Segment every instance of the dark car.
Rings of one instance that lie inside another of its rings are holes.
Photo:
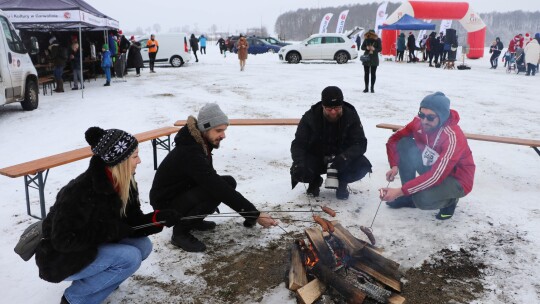
[[[232,35],[234,36],[230,36],[226,39],[225,44],[227,48],[230,52],[232,52],[240,36],[236,36]]]
[[[249,45],[248,52],[248,54],[253,54],[253,55],[257,54],[270,53],[276,53],[280,51],[281,46],[274,45],[267,42],[259,38],[251,37],[247,37],[249,38],[246,38]],[[233,53],[237,53],[237,43],[236,43],[233,49]]]
[[[284,46],[292,44],[290,43],[284,42],[277,39],[273,37],[257,37],[271,44],[276,45],[283,47]]]

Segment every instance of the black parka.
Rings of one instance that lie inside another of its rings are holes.
[[[207,192],[216,201],[222,202],[237,212],[257,212],[256,207],[227,183],[216,171],[213,166],[212,157],[212,148],[206,143],[197,127],[197,120],[191,115],[187,121],[186,125],[178,133],[174,139],[176,146],[164,159],[157,170],[150,193],[150,202],[154,209],[160,209],[171,208],[170,201],[176,197],[195,187],[201,187],[207,190]],[[253,217],[253,213],[248,217]]]
[[[145,66],[144,65],[141,53],[141,44],[138,42],[134,41],[129,48],[128,56],[127,61],[127,68],[142,68]]]
[[[369,32],[365,34],[364,41],[363,41],[360,49],[364,51],[364,55],[369,55],[370,59],[371,60],[361,63],[365,66],[378,66],[379,64],[379,54],[382,50],[382,43],[380,38],[378,38],[377,34],[372,32]],[[367,50],[367,46],[374,46],[374,50],[371,54],[369,50]]]
[[[294,164],[304,164],[305,156],[309,154],[320,157],[326,156],[324,151],[328,151],[328,147],[325,146],[327,141],[323,136],[324,125],[328,123],[324,117],[322,111],[323,111],[322,102],[319,102],[314,105],[302,116],[295,134],[295,138],[292,142],[291,147],[291,153]],[[363,156],[367,149],[367,140],[358,113],[351,104],[344,102],[343,109],[343,114],[338,122],[338,131],[339,137],[337,140],[336,155],[343,154],[350,160]]]
[[[60,190],[53,206],[43,222],[43,238],[36,251],[36,263],[39,269],[39,276],[46,281],[57,283],[78,272],[91,263],[96,257],[99,245],[107,243],[113,243],[127,237],[140,237],[160,232],[163,228],[154,226],[136,230],[130,234],[129,226],[135,226],[151,222],[153,213],[145,215],[141,210],[137,189],[132,186],[125,216],[121,216],[120,212],[122,203],[120,198],[107,176],[105,164],[100,158],[93,156],[90,161],[90,165],[87,171],[77,177]]]

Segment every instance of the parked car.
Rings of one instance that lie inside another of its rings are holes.
[[[234,36],[230,36],[227,38],[225,43],[227,48],[230,52],[233,52],[234,47],[240,36],[236,36],[232,35]]]
[[[358,32],[357,31],[351,31],[348,35],[344,34],[330,33],[326,33],[314,34],[300,43],[282,47],[279,53],[279,59],[291,63],[298,63],[305,60],[334,60],[339,64],[347,63],[349,60],[353,60],[358,57],[358,53],[355,42],[349,38]]]
[[[157,34],[155,38],[159,42],[159,47],[156,58],[156,64],[163,63],[168,63],[175,67],[179,67],[191,60],[191,55],[189,51],[189,39],[186,33],[165,33],[161,34]],[[144,63],[148,63],[149,61],[147,42],[150,38],[147,34],[139,38],[138,40],[141,44],[141,53]]]
[[[271,44],[280,46],[282,47],[287,45],[291,45],[291,43],[284,42],[277,39],[273,37],[257,37]]]
[[[252,55],[267,53],[278,53],[281,47],[276,45],[271,44],[261,39],[253,37],[246,37],[247,41],[249,45],[248,52],[248,54],[254,54]],[[233,53],[237,53],[237,42],[233,49]]]

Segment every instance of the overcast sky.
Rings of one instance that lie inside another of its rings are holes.
[[[166,32],[171,28],[188,25],[192,31],[196,28],[201,32],[210,32],[209,28],[214,24],[218,27],[218,31],[229,32],[244,32],[246,28],[265,26],[269,32],[273,33],[275,21],[280,14],[302,8],[319,8],[362,3],[371,3],[376,1],[360,0],[353,1],[347,0],[244,0],[214,0],[192,1],[157,0],[135,0],[125,1],[103,0],[85,0],[90,4],[103,13],[119,21],[121,29],[128,30],[134,30],[140,26],[143,30],[157,23],[162,27],[161,32]],[[535,11],[540,10],[540,0],[473,0],[469,2],[474,10],[479,13],[495,11],[503,12],[516,10]],[[464,2],[455,0],[445,0],[456,2]]]

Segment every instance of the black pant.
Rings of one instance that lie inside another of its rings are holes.
[[[410,61],[414,62],[416,58],[415,52],[410,50],[409,51],[409,61],[412,62]]]
[[[372,165],[366,157],[362,155],[362,156],[350,161],[346,167],[338,172],[338,179],[340,182],[351,183],[362,179],[367,173],[371,173]],[[303,172],[297,176],[293,176],[293,180],[304,183],[316,182],[321,174],[326,174],[328,166],[324,161],[323,157],[308,154],[306,155],[304,167],[305,172]],[[302,178],[295,178],[300,176],[302,174]],[[293,163],[293,168],[296,166]]]
[[[201,48],[200,53],[203,54],[203,53],[206,54],[206,46],[201,46]]]
[[[196,62],[198,62],[197,51],[195,50],[193,50],[194,55],[196,59]]]
[[[364,76],[365,88],[367,91],[368,87],[369,79],[371,73],[371,88],[373,89],[376,79],[376,74],[377,66],[374,66],[364,65]]]
[[[501,53],[496,54],[498,53],[493,53],[490,59],[491,66],[494,68],[496,68],[498,64],[498,58],[500,54]]]
[[[154,71],[154,66],[155,60],[157,53],[155,52],[149,52],[148,55],[149,55],[149,59],[150,63],[149,62],[150,67],[150,71]]]
[[[403,61],[404,51],[397,51],[397,61]]]
[[[135,68],[136,70],[136,74],[139,75],[140,73],[140,68],[139,67]]]
[[[177,210],[182,217],[210,214],[214,213],[216,209],[221,202],[214,199],[209,193],[208,189],[200,187],[195,187],[185,192],[180,194],[169,202],[167,204],[167,208],[173,208]],[[203,221],[204,217],[193,219],[183,220],[173,228],[173,235],[191,230],[194,225]],[[237,184],[235,180],[232,176],[221,176],[222,179],[234,189],[235,189]]]

